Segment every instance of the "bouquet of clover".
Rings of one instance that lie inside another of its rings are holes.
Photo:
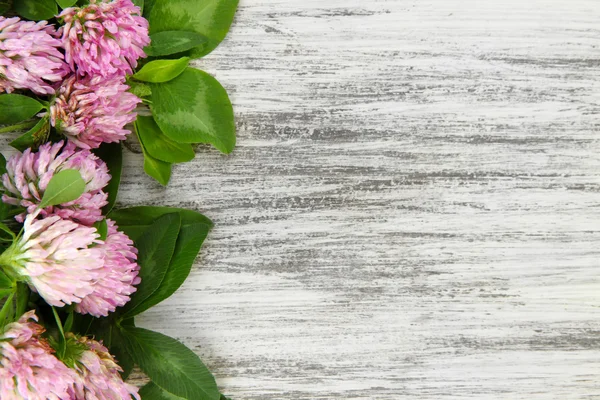
[[[0,400],[166,399],[223,400],[213,376],[193,352],[173,338],[136,326],[134,317],[172,295],[185,280],[212,224],[208,218],[194,211],[176,208],[143,206],[114,209],[122,166],[122,143],[133,129],[144,156],[144,171],[166,186],[173,164],[193,159],[195,143],[209,143],[228,154],[236,143],[232,106],[224,89],[212,76],[188,66],[190,60],[210,53],[228,33],[238,0],[145,0],[30,0],[0,0],[0,125],[0,133],[23,132],[10,143],[17,151],[7,160],[0,155],[0,355]],[[126,381],[135,365],[150,379],[141,389]]]

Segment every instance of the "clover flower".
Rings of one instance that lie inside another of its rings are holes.
[[[137,96],[128,92],[129,86],[124,83],[124,79],[117,75],[106,77],[99,76],[78,78],[75,74],[65,80],[58,90],[57,95],[50,108],[50,121],[53,126],[79,147],[87,149],[99,147],[102,142],[118,142],[125,139],[130,132],[125,125],[134,121],[136,117],[134,110],[141,101]]]
[[[105,275],[96,281],[93,292],[76,305],[75,310],[80,313],[88,313],[96,317],[107,316],[109,312],[114,312],[116,308],[125,305],[130,299],[129,295],[135,292],[135,287],[141,280],[138,275],[139,266],[136,262],[137,256],[137,250],[133,245],[133,241],[126,235],[118,230],[114,222],[107,219],[108,230],[105,242],[97,247],[104,252],[104,265],[101,271]]]
[[[36,323],[37,319],[34,311],[29,311],[16,322],[7,325],[4,332],[0,337],[0,399],[5,400],[20,400],[24,399],[33,400],[52,400],[67,399],[68,393],[76,378],[74,371],[68,368],[52,354],[53,350],[41,335],[44,331],[43,327]]]
[[[63,54],[57,49],[63,45],[59,39],[55,38],[56,34],[54,28],[45,21],[36,22],[30,21],[21,21],[18,17],[8,18],[0,16],[0,93],[5,92],[10,93],[16,89],[28,89],[39,95],[53,94],[55,90],[52,86],[53,83],[62,80],[69,70],[68,66],[65,62]]]
[[[61,29],[62,37],[66,55],[66,60],[73,71],[77,71],[80,75],[103,76],[132,73],[137,64],[138,57],[146,57],[143,48],[150,43],[148,28],[148,21],[142,17],[140,8],[134,5],[131,0],[91,0],[89,5],[81,8],[77,7],[66,8],[58,17],[64,21],[65,25]]]
[[[140,400],[137,387],[124,382],[120,374],[123,370],[117,363],[106,347],[94,340],[86,337],[78,337],[71,333],[67,333],[67,345],[76,351],[71,351],[75,356],[75,360],[73,360],[73,368],[77,372],[78,376],[73,387],[69,389],[70,400],[87,400],[91,399],[104,400],[110,400],[114,399],[125,400],[130,400],[133,398]]]
[[[96,245],[101,243],[96,228],[81,225],[70,220],[62,219],[58,216],[49,216],[43,219],[37,219],[38,211],[27,216],[24,223],[23,233],[5,252],[0,255],[0,264],[6,273],[19,281],[24,281],[50,305],[60,307],[66,304],[77,303],[94,291],[94,283],[103,276],[104,254]]]
[[[28,213],[32,213],[40,203],[47,185],[56,172],[66,169],[77,169],[86,183],[85,192],[76,200],[53,207],[48,207],[41,211],[40,216],[52,214],[65,218],[69,218],[87,225],[90,225],[102,219],[101,208],[107,204],[107,194],[101,190],[108,184],[110,178],[106,164],[88,150],[78,150],[72,142],[63,147],[63,141],[55,144],[48,143],[41,146],[36,153],[28,149],[11,157],[6,166],[7,171],[2,177],[2,184],[6,192],[2,197],[3,202],[24,207]],[[22,223],[27,213],[22,213],[15,218]]]

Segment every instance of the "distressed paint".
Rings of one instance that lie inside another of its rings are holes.
[[[175,168],[171,185],[165,190],[142,174],[140,155],[127,154],[120,205],[149,203],[193,208],[203,212],[217,223],[188,281],[175,296],[142,316],[139,324],[177,337],[196,351],[216,375],[222,390],[236,400],[307,399],[600,399],[600,269],[600,145],[598,141],[600,102],[600,5],[599,1],[383,0],[366,2],[355,0],[243,0],[230,35],[220,48],[195,65],[215,75],[232,94],[240,141],[233,155],[224,156],[203,145],[195,161]]]

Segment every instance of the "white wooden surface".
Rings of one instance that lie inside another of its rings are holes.
[[[203,211],[217,223],[188,282],[172,299],[142,316],[139,323],[178,338],[194,349],[213,370],[224,393],[235,399],[600,399],[600,141],[600,3],[596,0],[426,0],[242,0],[234,27],[222,47],[196,65],[215,75],[231,93],[237,117],[239,144],[232,156],[223,156],[208,147],[200,147],[196,161],[175,169],[171,185],[164,190],[141,173],[141,156],[130,154],[120,200],[121,205],[148,203],[188,207]]]

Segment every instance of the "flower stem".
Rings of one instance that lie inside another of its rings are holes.
[[[0,128],[0,133],[7,133],[22,130],[29,129],[33,127],[37,124],[37,121],[26,121],[28,122],[24,122]]]

